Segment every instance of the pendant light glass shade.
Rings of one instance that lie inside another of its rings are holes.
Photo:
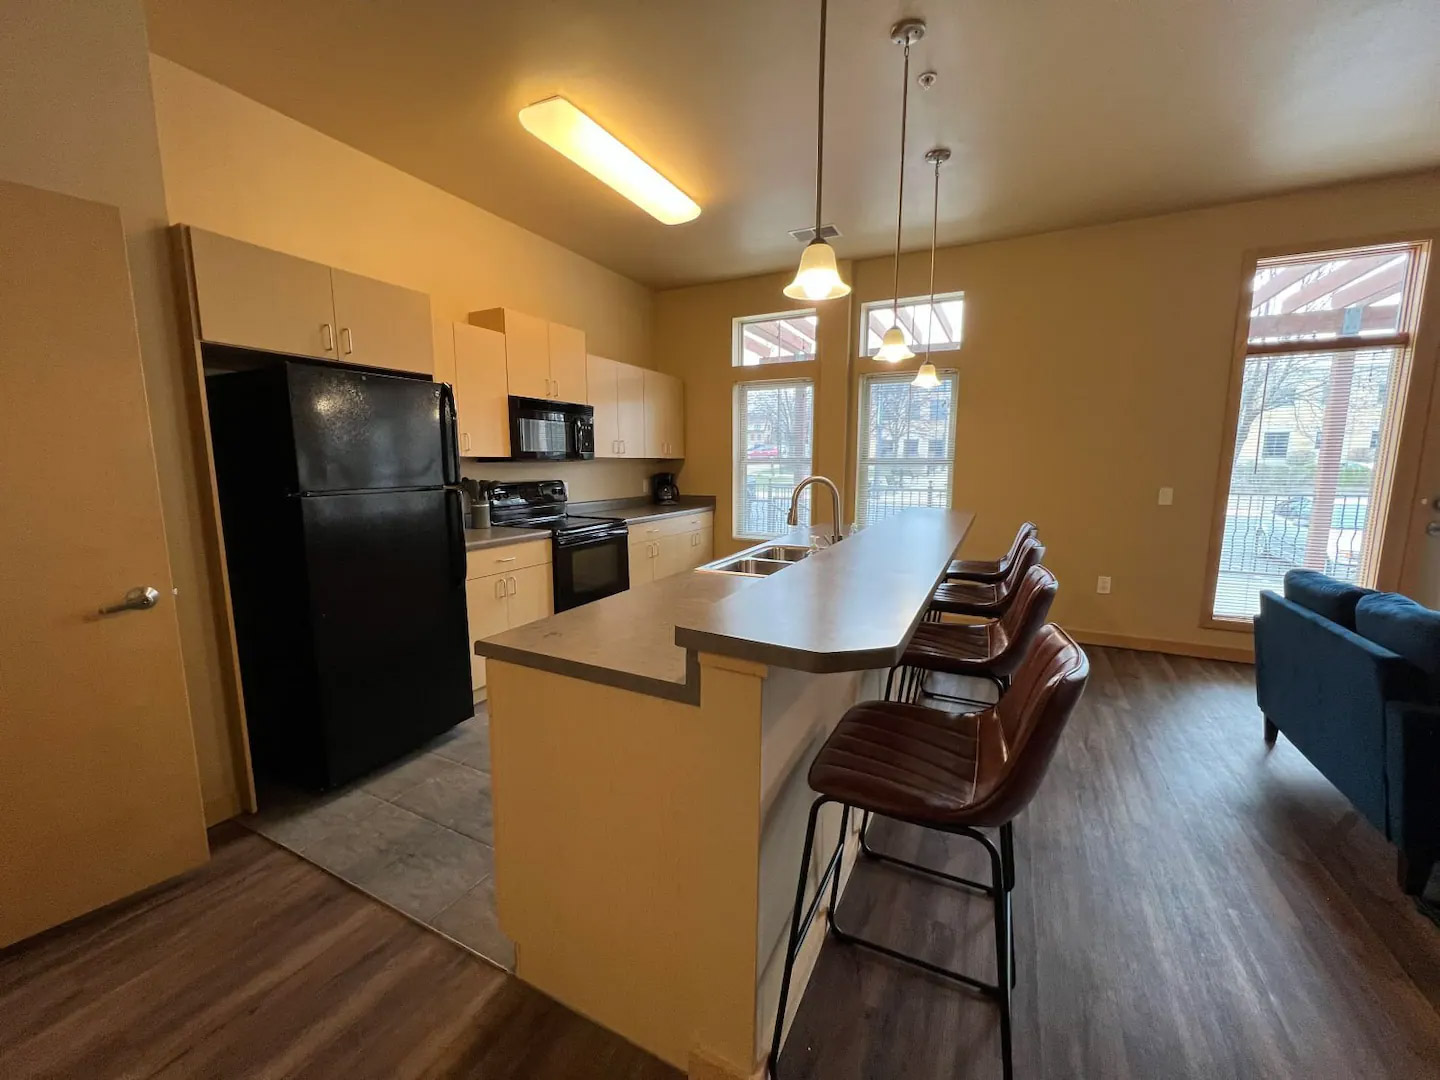
[[[913,358],[916,354],[909,348],[902,331],[897,324],[886,331],[882,339],[882,343],[875,355],[875,359],[889,363],[896,363]]]
[[[814,239],[804,249],[795,279],[783,289],[784,295],[793,299],[814,301],[838,298],[849,294],[852,288],[840,278],[833,249],[822,239]]]
[[[933,364],[927,359],[920,367],[911,385],[918,388],[933,389],[940,385],[937,370]]]

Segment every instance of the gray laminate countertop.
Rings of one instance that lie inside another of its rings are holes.
[[[549,539],[550,530],[540,529],[498,526],[482,529],[465,529],[466,550],[475,550],[541,539]]]
[[[663,518],[714,510],[716,502],[716,496],[682,496],[674,503],[656,503],[647,497],[628,499],[570,503],[567,508],[569,513],[586,516],[617,517],[630,522]]]
[[[969,530],[974,515],[960,510],[914,509],[882,521],[763,579],[690,570],[514,629],[476,643],[476,654],[595,682],[692,703],[699,701],[699,652],[709,652],[807,672],[826,673],[887,667],[897,662],[928,608],[930,597]],[[781,543],[808,543],[812,530],[802,527],[776,539]]]

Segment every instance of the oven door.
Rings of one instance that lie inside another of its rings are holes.
[[[629,589],[628,530],[623,524],[602,532],[555,538],[553,554],[554,607],[557,613]]]

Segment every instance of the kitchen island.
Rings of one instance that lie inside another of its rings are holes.
[[[885,669],[898,661],[971,524],[969,512],[917,508],[882,522],[760,578],[698,570],[680,574],[481,640],[475,651],[488,659],[496,842],[496,889],[501,926],[516,943],[518,976],[696,1077],[752,1077],[768,1045],[810,792],[805,780],[809,762],[848,706],[881,693]],[[818,919],[796,969],[802,989],[821,938]],[[774,542],[811,547],[812,530],[798,529]],[[821,822],[833,845],[839,813]]]

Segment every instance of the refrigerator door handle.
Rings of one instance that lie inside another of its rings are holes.
[[[449,383],[439,383],[441,400],[442,444],[444,479],[445,485],[458,484],[461,478],[460,455],[457,411],[453,389]]]
[[[463,504],[461,492],[454,488],[444,491],[447,522],[451,529],[451,549],[452,575],[455,583],[464,588],[467,574],[467,565],[464,526]]]

